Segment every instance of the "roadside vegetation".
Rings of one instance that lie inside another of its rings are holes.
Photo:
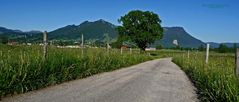
[[[1,97],[8,95],[16,94],[38,89],[68,81],[82,78],[93,75],[99,73],[110,71],[125,67],[150,60],[158,58],[167,57],[173,57],[173,61],[182,68],[191,79],[197,88],[199,96],[202,101],[239,102],[239,87],[238,80],[234,73],[235,63],[235,58],[234,54],[230,53],[216,53],[214,52],[210,53],[209,62],[208,64],[205,64],[205,56],[204,52],[196,51],[190,51],[189,58],[187,52],[188,51],[174,50],[159,50],[151,52],[143,53],[139,54],[139,51],[134,51],[130,55],[130,51],[124,51],[122,55],[120,49],[110,49],[110,50],[98,48],[94,49],[85,49],[82,55],[82,49],[58,48],[51,46],[49,49],[48,59],[44,62],[42,55],[42,47],[38,46],[11,46],[1,45],[0,50],[0,93]]]
[[[62,48],[50,47],[49,50],[48,57],[46,61],[44,61],[42,56],[43,54],[42,47],[38,46],[12,46],[0,45],[0,96],[3,97],[7,95],[22,93],[29,91],[34,90],[48,86],[58,84],[66,81],[83,78],[89,76],[99,73],[110,71],[124,67],[147,61],[153,58],[145,54],[139,54],[135,52],[131,54],[128,52],[120,53],[120,50],[115,49],[111,49],[108,53],[106,49],[84,49],[83,55],[81,49],[66,49]]]
[[[224,54],[218,53],[211,53],[209,59],[209,63],[205,65],[205,54],[201,52],[191,52],[189,58],[188,57],[186,51],[185,53],[179,54],[175,56],[174,55],[173,61],[181,67],[191,79],[197,88],[200,99],[204,102],[210,101],[211,102],[239,102],[239,83],[238,79],[235,75],[234,71],[235,67],[235,55],[231,53],[222,53]]]

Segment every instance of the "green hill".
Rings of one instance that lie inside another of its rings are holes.
[[[81,35],[84,34],[84,38],[87,40],[91,39],[102,40],[103,40],[103,36],[106,32],[111,38],[116,38],[118,34],[116,30],[116,26],[110,23],[103,20],[97,20],[99,21],[92,22],[86,21],[82,23],[79,25],[69,25],[65,27],[61,28],[58,29],[51,32],[49,32],[49,39],[53,40],[79,40],[81,39]]]

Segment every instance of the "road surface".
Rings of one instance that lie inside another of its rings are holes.
[[[53,86],[35,91],[30,92],[2,99],[2,102],[198,102],[197,96],[194,87],[185,74],[178,66],[171,62],[171,58],[165,58],[146,62],[133,66],[114,71],[112,72],[108,72],[96,75],[83,79],[67,82],[59,85]]]

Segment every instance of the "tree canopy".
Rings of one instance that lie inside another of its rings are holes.
[[[8,42],[8,37],[4,36],[0,36],[0,43],[5,44],[9,43]]]
[[[117,28],[119,33],[120,34],[119,39],[124,38],[124,40],[129,40],[136,44],[137,46],[143,50],[150,44],[154,43],[154,41],[162,38],[163,36],[163,29],[160,24],[161,22],[161,21],[158,15],[152,12],[148,11],[133,10],[135,11],[131,11],[127,14],[123,16],[118,20],[118,21],[123,24]]]

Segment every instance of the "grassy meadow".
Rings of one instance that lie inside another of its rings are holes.
[[[96,48],[98,49],[84,49],[83,54],[82,53],[82,49],[75,49],[63,48],[49,47],[48,59],[45,62],[42,57],[42,47],[38,46],[6,46],[0,45],[0,96],[3,97],[14,94],[22,93],[52,85],[58,84],[66,81],[83,78],[89,76],[99,73],[104,72],[115,70],[124,67],[132,65],[154,59],[158,58],[167,57],[173,57],[173,61],[182,68],[190,78],[196,87],[199,97],[202,101],[225,102],[239,102],[239,87],[238,78],[234,75],[235,61],[235,55],[231,53],[222,54],[213,52],[210,53],[209,62],[208,64],[205,64],[205,52],[190,51],[189,58],[187,51],[171,50],[162,50],[144,53],[139,53],[139,51],[133,50],[131,55],[129,51],[124,51],[121,55],[121,51],[117,49],[112,49],[108,51],[105,49]],[[150,53],[150,57],[148,53]]]
[[[124,52],[121,56],[120,50],[113,49],[107,52],[107,49],[84,49],[84,53],[82,55],[82,49],[76,49],[49,47],[48,60],[44,61],[42,56],[43,54],[42,47],[38,46],[10,46],[0,45],[0,96],[3,97],[7,95],[22,93],[52,85],[58,84],[67,81],[86,77],[98,73],[110,71],[124,67],[147,61],[153,58],[149,56],[144,54],[139,54],[136,52],[130,54],[130,52]]]
[[[214,53],[214,52],[210,53],[209,62],[208,64],[205,64],[205,54],[202,52],[191,52],[189,58],[187,52],[183,53],[173,57],[175,58],[172,60],[181,67],[191,79],[198,90],[199,98],[204,102],[239,102],[239,81],[234,72],[235,68],[235,55],[232,53],[222,54],[218,53]]]

